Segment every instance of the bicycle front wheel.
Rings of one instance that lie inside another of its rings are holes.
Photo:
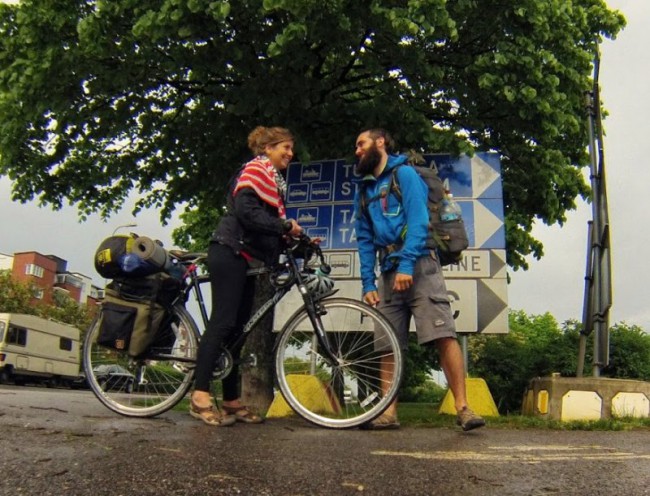
[[[89,328],[84,341],[83,360],[84,370],[88,384],[95,395],[106,407],[122,415],[134,417],[150,417],[161,414],[176,405],[187,393],[192,384],[198,347],[199,335],[194,320],[183,306],[177,304],[165,318],[150,349],[141,357],[136,358],[130,357],[126,351],[120,351],[97,344],[97,338],[100,332],[101,312]]]
[[[393,327],[377,310],[361,302],[345,298],[333,298],[320,301],[317,317],[326,333],[330,348],[337,359],[335,363],[327,359],[315,335],[312,323],[304,307],[293,315],[285,326],[278,339],[276,354],[276,376],[279,388],[285,400],[294,411],[307,420],[320,426],[331,428],[348,428],[357,427],[379,416],[396,399],[403,372],[402,353]]]

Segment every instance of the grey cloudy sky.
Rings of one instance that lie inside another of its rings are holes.
[[[601,47],[601,66],[600,71],[601,97],[609,115],[604,122],[605,133],[604,144],[611,237],[613,277],[613,304],[609,322],[625,322],[639,325],[650,333],[650,306],[647,285],[650,280],[650,265],[647,261],[650,243],[650,231],[648,227],[650,216],[650,169],[647,162],[645,148],[648,144],[650,105],[650,29],[650,2],[635,0],[608,0],[610,8],[619,10],[626,16],[628,24],[615,41],[605,41]],[[511,272],[512,280],[508,292],[510,307],[535,314],[549,311],[561,321],[570,318],[581,319],[582,313],[587,244],[587,222],[592,218],[591,205],[581,204],[578,210],[570,214],[564,227],[537,226],[534,233],[545,245],[545,257],[540,261],[531,261],[529,272]]]
[[[610,323],[623,322],[639,325],[650,332],[650,306],[646,286],[650,280],[650,264],[647,259],[650,242],[650,170],[645,160],[645,147],[648,141],[650,106],[650,53],[650,2],[635,0],[609,0],[608,5],[623,12],[628,21],[628,26],[615,41],[606,41],[601,47],[601,96],[609,115],[605,122],[606,137],[604,141],[611,234],[614,292]],[[135,222],[139,226],[134,231],[162,240],[167,247],[171,247],[171,231],[180,224],[175,217],[168,226],[160,226],[156,212],[144,212],[134,219],[127,208],[104,224],[97,216],[84,223],[77,223],[76,208],[67,207],[58,212],[39,207],[34,203],[23,205],[10,202],[10,181],[0,177],[0,224],[3,233],[0,239],[0,253],[11,254],[15,252],[35,250],[44,254],[54,254],[68,261],[68,269],[92,277],[99,285],[102,281],[94,271],[93,256],[98,242],[120,225]],[[510,271],[512,282],[507,290],[510,308],[523,310],[530,314],[552,313],[560,322],[570,318],[581,319],[582,312],[587,245],[587,222],[591,217],[591,205],[581,204],[578,210],[569,214],[567,223],[562,227],[535,226],[534,235],[544,243],[546,256],[540,261],[530,260],[530,271]]]

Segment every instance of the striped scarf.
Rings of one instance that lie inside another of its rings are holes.
[[[249,188],[253,189],[260,199],[273,207],[277,208],[280,218],[285,219],[286,213],[283,198],[284,193],[280,188],[285,185],[284,179],[271,163],[267,157],[263,156],[258,156],[246,164],[238,178],[233,193],[233,197],[240,189]]]

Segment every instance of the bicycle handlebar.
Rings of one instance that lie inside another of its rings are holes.
[[[290,251],[296,258],[302,258],[306,261],[312,258],[314,255],[320,259],[320,271],[327,276],[331,271],[331,266],[326,263],[320,244],[320,238],[313,239],[308,236],[303,229],[297,237],[290,237],[294,242],[289,244],[286,251]]]

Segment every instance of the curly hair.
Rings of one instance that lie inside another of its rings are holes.
[[[248,135],[248,146],[254,155],[260,155],[264,153],[266,146],[277,144],[284,141],[294,141],[294,138],[292,134],[288,129],[280,127],[270,127],[258,126]]]

